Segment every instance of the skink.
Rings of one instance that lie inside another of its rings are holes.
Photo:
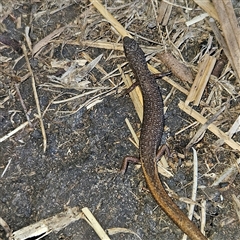
[[[135,40],[128,37],[123,37],[123,44],[125,55],[134,74],[137,82],[140,86],[143,97],[143,119],[139,144],[140,159],[144,175],[148,186],[154,198],[163,210],[177,226],[193,240],[208,240],[200,231],[178,207],[171,199],[166,192],[158,175],[156,162],[158,157],[163,153],[158,154],[158,149],[161,143],[162,133],[163,135],[164,119],[163,102],[161,93],[154,77],[150,72],[147,66],[144,53]]]

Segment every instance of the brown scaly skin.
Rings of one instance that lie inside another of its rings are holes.
[[[126,57],[135,76],[140,86],[142,92],[144,105],[143,103],[144,112],[139,146],[140,154],[140,159],[147,184],[152,194],[157,202],[163,210],[181,230],[189,236],[193,240],[208,240],[200,231],[177,206],[171,199],[166,192],[159,178],[156,163],[156,159],[157,151],[160,145],[163,132],[164,121],[163,102],[161,93],[155,79],[148,69],[144,54],[144,53],[136,41],[128,37],[123,37],[123,45]]]

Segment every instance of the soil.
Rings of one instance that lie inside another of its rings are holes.
[[[130,97],[117,89],[108,94],[103,95],[98,103],[91,106],[83,104],[106,89],[123,88],[121,75],[113,77],[109,80],[101,81],[104,76],[101,71],[94,69],[87,78],[91,87],[105,87],[96,93],[72,101],[54,104],[54,100],[63,100],[89,91],[88,89],[78,90],[70,87],[56,88],[50,85],[43,85],[51,82],[48,75],[60,77],[75,59],[83,59],[82,52],[88,53],[93,59],[103,53],[100,64],[107,72],[111,72],[120,64],[126,61],[122,51],[114,51],[77,45],[67,43],[71,40],[97,40],[101,38],[110,42],[116,42],[117,38],[110,25],[103,21],[101,15],[86,1],[61,2],[49,1],[22,1],[8,5],[6,0],[2,5],[9,14],[2,19],[1,32],[8,41],[15,40],[0,48],[0,56],[11,60],[1,60],[0,81],[0,138],[27,121],[26,114],[32,122],[32,126],[28,125],[4,141],[0,142],[0,173],[2,174],[10,161],[5,173],[0,177],[0,217],[15,231],[41,220],[65,211],[66,207],[88,207],[104,229],[124,228],[136,234],[120,232],[112,235],[110,239],[160,239],[181,239],[182,231],[177,228],[158,206],[147,188],[140,166],[130,164],[125,175],[118,174],[123,159],[127,155],[138,156],[138,150],[129,140],[131,134],[125,122],[126,117],[130,120],[135,130],[140,131],[140,123]],[[210,173],[218,175],[239,155],[224,145],[219,149],[212,149],[212,143],[218,139],[207,131],[205,136],[195,147],[198,152],[199,170],[198,199],[206,199],[206,236],[213,240],[240,239],[239,221],[233,203],[232,194],[240,195],[240,176],[236,175],[234,182],[228,185],[223,191],[219,188],[213,188]],[[194,121],[177,107],[179,101],[187,98],[178,91],[167,102],[167,111],[165,117],[165,132],[162,142],[169,144],[171,151],[180,153],[185,157],[172,160],[172,178],[161,177],[164,183],[180,197],[191,197],[192,182],[192,152],[185,150],[193,130],[189,129],[181,134],[175,134]],[[37,92],[47,139],[47,147],[44,153],[43,142],[31,77],[23,78],[29,73],[21,47],[22,43],[26,43],[24,36],[26,25],[31,28],[30,39],[35,44],[59,27],[75,23],[74,27],[70,27],[45,47],[38,55],[33,57],[28,49],[28,55],[35,78]],[[94,240],[99,238],[90,226],[82,219],[69,225],[58,232],[53,232],[43,238],[52,240],[59,239],[90,239]],[[129,30],[155,40],[158,33],[156,27],[152,27],[154,17],[148,20],[141,18],[134,20]],[[123,16],[127,9],[119,7],[126,3],[130,10],[131,1],[112,1],[104,2],[123,25],[130,20]],[[183,51],[186,62],[190,62],[205,43],[197,38],[188,42]],[[151,1],[139,1],[136,8],[136,13],[149,15],[152,10]],[[160,79],[158,81],[165,99],[171,89],[170,85]],[[67,60],[69,61],[64,67],[52,68],[52,59],[59,61]],[[186,14],[176,8],[172,15],[179,19]],[[187,204],[179,200],[174,200],[186,214]],[[7,239],[4,229],[0,227],[0,239]],[[17,18],[21,18],[21,26],[16,28]],[[25,113],[20,98],[23,100],[28,114]],[[195,211],[200,215],[200,208],[196,206]],[[193,221],[199,226],[199,222],[194,217]],[[138,40],[147,46],[147,41]],[[238,106],[238,101],[229,103]],[[213,168],[208,170],[206,162]],[[191,7],[196,6],[189,0]],[[209,35],[207,31],[201,37]],[[15,92],[19,88],[20,96]],[[35,16],[41,12],[41,17]],[[164,72],[164,66],[160,66]],[[56,42],[61,39],[61,43]]]

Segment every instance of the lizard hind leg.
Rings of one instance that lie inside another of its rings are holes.
[[[131,156],[126,156],[123,160],[122,165],[120,171],[121,174],[124,174],[126,172],[128,165],[129,162],[132,162],[136,164],[141,164],[141,162],[139,158]]]
[[[170,151],[168,146],[165,144],[163,145],[158,149],[155,159],[157,161],[164,155],[166,155],[167,158],[171,157]]]

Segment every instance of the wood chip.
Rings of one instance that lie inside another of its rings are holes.
[[[42,39],[37,43],[33,46],[32,53],[33,56],[37,56],[40,53],[44,46],[46,46],[50,41],[58,36],[64,31],[67,26],[63,27],[62,27],[55,30],[44,38]]]
[[[230,0],[213,0],[213,3],[218,15],[220,24],[223,32],[223,35],[227,44],[230,54],[231,62],[237,78],[240,83],[240,29],[238,25],[237,21],[232,4]]]
[[[171,14],[172,9],[172,5],[163,1],[161,1],[159,7],[158,15],[157,19],[157,23],[163,25],[161,26],[166,26],[168,22],[169,18]],[[172,3],[175,1],[173,0],[169,0],[170,3]]]
[[[61,230],[67,226],[71,223],[83,218],[83,216],[76,206],[75,208],[68,208],[67,211],[57,214],[55,216],[47,218],[23,228],[13,232],[14,240],[23,240],[32,238],[36,239],[38,237],[43,237],[42,235],[46,236],[47,235],[51,232],[57,232]]]
[[[200,62],[199,67],[198,73],[191,88],[190,92],[185,102],[186,106],[187,105],[191,102],[194,101],[194,105],[199,105],[202,95],[209,79],[212,71],[216,62],[216,58],[207,54],[204,57],[203,61]]]
[[[213,5],[210,0],[194,0],[194,2],[200,6],[203,10],[209,14],[209,16],[213,17],[214,19],[219,20],[218,17],[218,15]]]
[[[191,83],[193,82],[193,76],[191,70],[188,68],[171,54],[170,52],[164,52],[156,55],[156,57],[160,59],[171,71],[173,74],[181,80],[186,82]]]

